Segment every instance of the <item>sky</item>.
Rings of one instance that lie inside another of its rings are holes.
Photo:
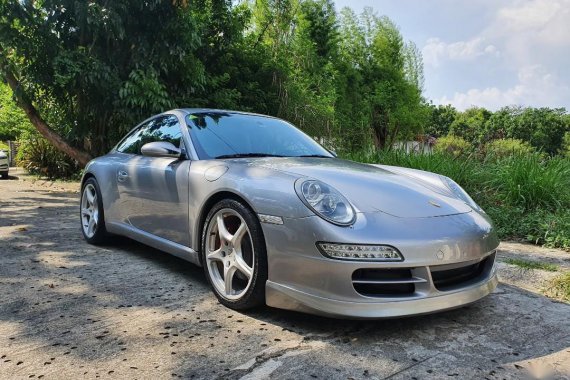
[[[398,25],[405,40],[412,40],[422,52],[425,78],[424,95],[435,104],[451,104],[462,110],[474,105],[496,110],[504,106],[515,105],[538,107],[564,107],[570,111],[570,0],[351,0],[334,0],[338,11],[347,5],[359,13],[366,7],[371,7],[380,15],[386,15]]]

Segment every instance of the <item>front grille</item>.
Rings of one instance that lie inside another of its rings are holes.
[[[451,264],[437,265],[428,267],[386,268],[364,268],[355,270],[352,275],[352,283],[356,292],[363,296],[388,298],[393,297],[415,297],[428,294],[434,289],[442,292],[455,290],[470,286],[488,277],[492,270],[495,259],[495,253],[492,253],[482,260]],[[431,283],[428,281],[431,273]]]
[[[434,266],[430,267],[431,274],[433,283],[436,289],[440,291],[448,291],[463,287],[481,278],[487,273],[487,269],[493,264],[495,255],[494,253],[479,262],[457,267],[446,269],[449,266]]]
[[[355,290],[362,295],[372,297],[395,297],[410,296],[414,295],[416,288],[416,284],[428,282],[427,280],[412,276],[412,268],[397,269],[389,268],[383,269],[359,269],[354,272],[352,276],[352,282]]]

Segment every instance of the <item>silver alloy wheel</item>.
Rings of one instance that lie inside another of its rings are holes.
[[[97,197],[97,193],[95,188],[93,184],[89,183],[85,187],[82,195],[81,202],[81,219],[83,231],[88,238],[92,238],[95,234],[97,230],[99,219],[99,214]]]
[[[229,208],[224,208],[216,213],[211,219],[208,225],[206,247],[206,265],[213,285],[221,296],[230,300],[236,300],[243,296],[251,286],[255,259],[255,253],[250,233],[246,223],[239,213]]]

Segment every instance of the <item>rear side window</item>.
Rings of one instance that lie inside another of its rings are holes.
[[[178,147],[180,147],[182,137],[179,123],[177,117],[171,115],[158,117],[142,125],[129,134],[117,147],[118,152],[140,155],[141,153],[141,147],[147,143],[159,141],[169,142]]]

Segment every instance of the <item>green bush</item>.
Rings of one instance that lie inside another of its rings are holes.
[[[563,138],[562,147],[560,151],[560,154],[565,157],[570,158],[570,132],[566,132]]]
[[[529,221],[530,230],[525,238],[531,242],[543,245],[547,247],[558,247],[566,249],[570,249],[570,213],[568,210],[552,214],[541,210],[541,211],[531,214]]]
[[[80,169],[77,163],[72,159],[55,148],[44,138],[33,132],[27,132],[22,135],[19,141],[20,145],[16,159],[18,165],[24,168],[33,174],[47,177],[51,179],[57,178],[64,179],[76,178],[80,174]]]
[[[501,239],[511,239],[520,240],[553,248],[559,248],[570,250],[570,211],[563,210],[555,212],[546,211],[541,209],[528,211],[518,207],[507,207],[480,203],[492,219],[495,225],[498,234]]]
[[[534,148],[527,142],[517,139],[498,139],[490,142],[485,145],[485,151],[487,155],[493,158],[502,158],[514,155],[524,155],[529,154],[534,152]]]
[[[454,157],[458,157],[466,154],[471,151],[472,147],[471,144],[464,139],[453,135],[449,135],[444,137],[438,138],[434,146],[434,152],[439,153],[445,153],[453,155]]]

